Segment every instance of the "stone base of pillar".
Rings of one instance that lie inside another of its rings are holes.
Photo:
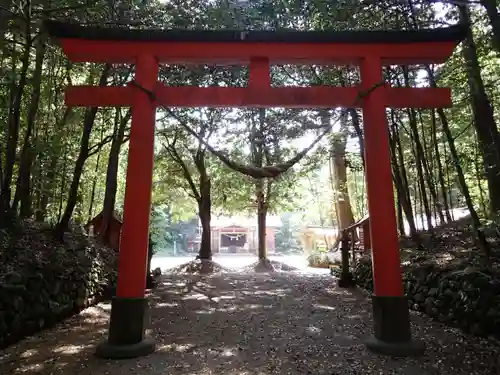
[[[380,354],[396,356],[415,356],[422,355],[425,350],[425,345],[422,341],[412,340],[410,326],[410,322],[407,298],[402,296],[395,297],[383,296],[372,296],[374,328],[375,335],[366,341],[367,348],[373,352]]]
[[[98,345],[95,354],[99,357],[109,359],[120,359],[133,358],[147,355],[151,353],[155,350],[155,345],[153,341],[145,337],[145,330],[149,323],[148,302],[146,298],[126,298],[114,297],[112,304],[108,340]]]

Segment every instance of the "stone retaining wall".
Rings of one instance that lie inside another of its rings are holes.
[[[459,327],[465,331],[480,335],[500,335],[500,277],[476,268],[452,269],[442,268],[432,264],[418,266],[416,265],[407,268],[403,276],[405,291],[411,309],[422,312],[439,321],[449,325]],[[370,257],[365,257],[360,260],[354,270],[354,276],[358,285],[371,291],[373,287],[373,280]]]
[[[0,348],[3,348],[82,310],[103,297],[110,285],[114,285],[116,277],[116,256],[114,251],[92,242],[83,234],[70,239],[65,245],[52,241],[48,234],[26,233],[20,239],[13,241],[3,241],[8,247],[0,251],[2,259],[0,266]]]

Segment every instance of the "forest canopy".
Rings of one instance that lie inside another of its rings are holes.
[[[50,223],[62,234],[72,222],[84,224],[102,211],[108,219],[115,210],[122,211],[131,114],[128,108],[70,108],[64,104],[64,88],[69,85],[125,85],[133,79],[134,65],[70,63],[55,42],[48,37],[41,23],[46,19],[71,20],[80,24],[128,28],[278,30],[413,30],[465,24],[469,32],[449,61],[442,65],[392,66],[385,68],[386,82],[396,87],[452,87],[454,108],[433,110],[391,109],[387,112],[399,232],[415,237],[418,227],[430,228],[452,219],[454,208],[466,206],[471,215],[478,245],[487,252],[487,243],[481,231],[487,220],[495,220],[500,207],[500,138],[498,134],[497,87],[500,47],[500,24],[496,1],[398,1],[255,0],[241,1],[64,1],[0,0],[0,122],[0,198],[3,227],[16,217]],[[366,214],[363,124],[362,111],[352,108],[323,110],[245,109],[160,109],[157,113],[153,202],[154,223],[160,228],[198,215],[206,232],[212,214],[300,213],[302,223],[345,227]],[[245,66],[195,66],[163,65],[157,80],[169,85],[244,87],[249,77]],[[272,85],[297,86],[331,85],[348,87],[359,82],[359,70],[351,66],[283,66],[272,66]],[[256,180],[250,170],[285,164],[306,149],[305,156],[279,174]]]

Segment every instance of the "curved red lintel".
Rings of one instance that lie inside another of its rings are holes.
[[[69,38],[61,40],[61,45],[65,53],[72,62],[129,63],[134,63],[137,57],[143,55],[151,55],[156,57],[160,63],[181,64],[220,64],[224,65],[237,64],[246,65],[253,57],[266,57],[273,64],[358,64],[363,57],[371,55],[380,56],[384,65],[402,65],[444,63],[451,55],[455,47],[455,42],[429,42],[402,44],[382,44],[378,43],[368,44],[347,44],[331,43],[327,44],[307,43],[276,43],[200,42],[147,42],[125,41],[101,41]]]

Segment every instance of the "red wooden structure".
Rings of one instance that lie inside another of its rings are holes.
[[[109,228],[108,228],[106,237],[103,239],[106,245],[107,245],[118,252],[119,248],[121,233],[122,226],[123,224],[116,213],[113,213],[109,223]],[[104,225],[103,221],[103,214],[102,212],[97,215],[91,220],[87,223],[86,227],[89,231],[92,228],[94,235],[100,235]]]
[[[132,117],[117,294],[113,302],[108,341],[98,347],[98,355],[109,357],[129,357],[150,353],[155,346],[144,338],[144,319],[147,303],[144,298],[151,196],[155,127],[155,111],[158,106],[175,107],[288,107],[309,108],[362,107],[364,120],[366,172],[371,241],[373,256],[374,290],[373,303],[375,334],[367,347],[380,352],[403,355],[423,352],[423,346],[411,340],[407,303],[403,294],[393,193],[386,107],[434,108],[452,106],[450,90],[446,88],[394,88],[384,83],[382,67],[389,65],[400,65],[442,63],[452,54],[455,47],[465,36],[465,29],[459,26],[442,29],[402,31],[307,32],[148,30],[89,27],[50,21],[45,24],[50,35],[58,39],[65,53],[72,62],[135,63],[135,79],[126,87],[69,87],[66,94],[66,104],[72,106],[132,106]],[[360,66],[361,82],[357,87],[271,87],[270,64],[350,64]],[[247,87],[171,87],[157,82],[159,64],[237,64],[249,66],[249,79]]]

